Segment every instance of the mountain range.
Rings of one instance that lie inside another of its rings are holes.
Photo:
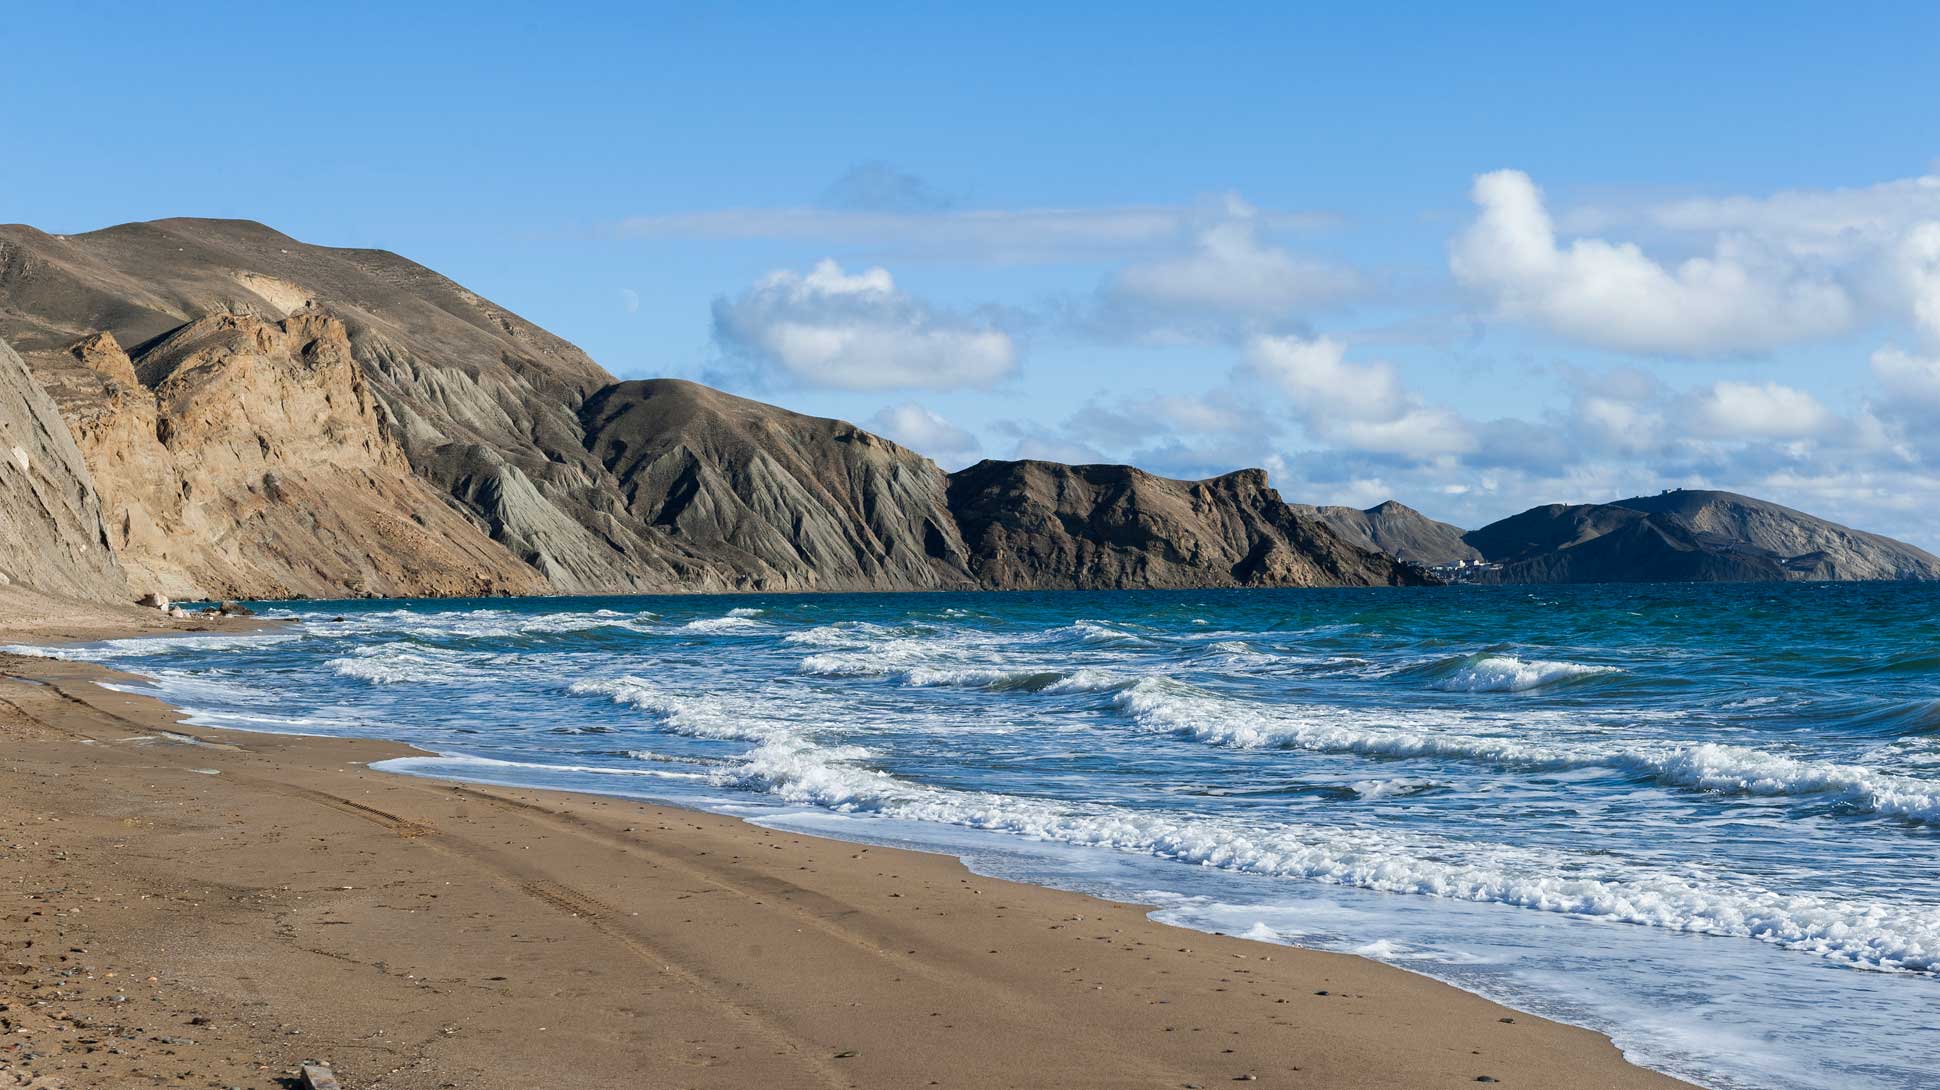
[[[676,379],[619,382],[571,344],[430,270],[387,251],[309,246],[252,221],[170,219],[69,236],[0,225],[0,473],[0,575],[57,594],[115,600],[151,591],[179,599],[736,591],[1373,586],[1459,581],[1940,578],[1940,560],[1910,546],[1729,493],[1677,493],[1610,504],[1543,507],[1469,533],[1390,502],[1367,510],[1287,504],[1256,468],[1201,481],[1170,480],[1128,467],[988,460],[951,475],[923,456],[845,422],[813,418]]]

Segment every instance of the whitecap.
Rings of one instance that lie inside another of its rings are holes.
[[[1437,757],[1536,770],[1605,768],[1644,775],[1662,784],[1728,794],[1821,798],[1875,813],[1924,822],[1940,822],[1940,782],[1892,774],[1863,766],[1803,759],[1732,744],[1667,740],[1638,743],[1585,740],[1562,744],[1408,727],[1365,726],[1367,716],[1326,707],[1260,705],[1227,699],[1170,679],[1147,677],[1119,691],[1114,702],[1136,723],[1148,729],[1238,748],[1291,748],[1323,753],[1405,758]]]
[[[747,615],[731,614],[722,617],[698,619],[686,623],[680,626],[680,631],[708,634],[752,633],[768,630],[772,627]]]
[[[1435,683],[1433,688],[1454,692],[1523,692],[1563,682],[1620,672],[1616,667],[1547,660],[1524,660],[1510,655],[1484,655],[1467,661],[1448,676]]]

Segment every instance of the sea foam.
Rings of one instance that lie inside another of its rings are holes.
[[[1433,688],[1454,692],[1524,692],[1556,684],[1620,672],[1616,667],[1547,660],[1525,660],[1509,655],[1486,655],[1463,661],[1450,675],[1436,682]]]
[[[1559,770],[1602,767],[1644,775],[1662,784],[1721,793],[1830,799],[1869,812],[1923,822],[1940,822],[1940,782],[1896,775],[1859,765],[1802,759],[1733,744],[1666,740],[1626,743],[1589,739],[1564,744],[1449,732],[1446,720],[1431,720],[1432,726],[1369,726],[1370,713],[1350,713],[1330,706],[1264,705],[1219,696],[1183,683],[1149,676],[1119,691],[1114,702],[1134,722],[1148,729],[1239,748],[1285,748],[1335,754],[1401,758],[1444,758],[1533,770]]]

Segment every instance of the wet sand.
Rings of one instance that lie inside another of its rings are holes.
[[[971,875],[953,859],[766,830],[734,819],[618,799],[457,784],[371,772],[365,764],[414,751],[387,743],[237,733],[178,725],[166,706],[99,688],[100,667],[0,655],[0,1054],[0,1087],[286,1087],[302,1061],[327,1059],[347,1088],[717,1088],[1276,1087],[1401,1090],[1493,1083],[1546,1090],[1685,1086],[1626,1063],[1604,1037],[1512,1011],[1445,985],[1364,959],[1214,936],[1153,923],[1141,908]],[[110,635],[117,615],[36,628],[39,637]]]

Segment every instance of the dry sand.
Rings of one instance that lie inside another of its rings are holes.
[[[663,806],[559,793],[467,786],[370,772],[365,763],[410,752],[394,744],[234,733],[178,725],[163,705],[99,688],[100,668],[5,655],[0,671],[0,1087],[287,1087],[301,1061],[327,1059],[350,1090],[656,1088],[1184,1087],[1449,1088],[1487,1082],[1545,1090],[1681,1087],[1685,1084],[1626,1064],[1608,1041],[1371,961],[1185,931],[1149,921],[1142,908],[974,876],[949,857],[844,844]],[[106,635],[126,619],[120,613],[41,624],[37,635]]]

